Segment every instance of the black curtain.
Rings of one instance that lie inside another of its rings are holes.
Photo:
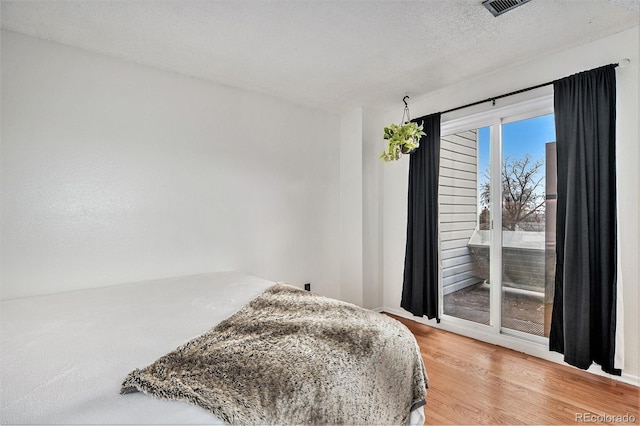
[[[407,234],[401,307],[417,316],[426,316],[430,319],[439,318],[438,309],[438,187],[440,144],[440,113],[435,113],[412,121],[423,124],[423,128],[426,135],[422,137],[419,148],[411,154],[409,166]]]
[[[579,368],[586,369],[595,361],[607,373],[620,375],[621,371],[614,368],[616,318],[616,206],[615,129],[616,89],[615,64],[577,74],[554,82],[554,98],[557,147],[557,205],[555,293],[549,342],[551,350],[563,353],[566,362]]]

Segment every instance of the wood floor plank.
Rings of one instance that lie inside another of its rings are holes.
[[[511,350],[440,330],[403,318],[387,314],[405,324],[416,336],[429,378],[429,384],[425,425],[442,424],[547,424],[552,425],[586,423],[577,421],[576,415],[589,415],[633,416],[632,424],[640,424],[640,388],[604,377],[598,376],[564,365],[558,364]]]

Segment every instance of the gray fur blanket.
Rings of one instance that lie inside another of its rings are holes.
[[[147,367],[131,371],[122,384],[121,393],[140,391],[158,398],[188,401],[208,410],[230,424],[405,424],[411,410],[425,404],[427,379],[419,348],[412,333],[400,322],[381,314],[283,284],[276,284],[239,311],[204,334],[184,344]]]

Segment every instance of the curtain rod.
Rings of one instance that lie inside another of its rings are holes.
[[[441,114],[445,114],[451,112],[466,108],[481,104],[487,102],[493,102],[494,106],[496,100],[521,93],[522,93],[553,84],[555,80],[552,81],[525,88],[497,96],[492,97],[482,100],[471,103],[461,106],[449,109],[445,111],[441,112]],[[624,59],[618,63],[614,63],[614,68],[619,66],[622,62],[623,66],[629,63],[629,59]]]

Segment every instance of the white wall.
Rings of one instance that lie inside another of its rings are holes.
[[[1,251],[1,295],[4,299],[133,281],[233,269],[297,285],[311,281],[314,291],[339,298],[339,231],[340,121],[337,115],[294,105],[280,100],[126,62],[2,30]]]
[[[382,162],[378,157],[383,148],[382,137],[383,117],[380,112],[368,109],[356,108],[341,113],[340,188],[341,213],[340,248],[340,299],[368,308],[380,310],[382,306],[382,223],[381,207],[382,185]]]
[[[623,289],[625,301],[625,346],[626,366],[624,373],[628,381],[633,381],[637,384],[640,371],[639,316],[640,296],[637,283],[640,271],[638,265],[639,253],[638,244],[640,227],[638,186],[640,187],[639,165],[638,101],[640,34],[639,27],[631,29],[600,40],[505,69],[500,69],[489,75],[438,91],[421,97],[413,96],[411,106],[412,116],[416,117],[462,105],[482,99],[552,80],[627,58],[631,60],[630,65],[617,71],[618,102],[617,125],[617,144],[618,180],[620,204],[620,232]],[[385,309],[392,310],[399,309],[401,293],[406,225],[406,203],[408,160],[404,158],[397,163],[384,166],[383,198],[383,281]],[[488,108],[490,104],[443,116],[443,121]],[[531,92],[497,102],[498,106],[537,94]],[[396,120],[399,107],[386,113],[388,123]],[[539,91],[549,93],[550,88]]]
[[[340,276],[341,284],[340,299],[362,306],[363,302],[363,246],[362,203],[362,184],[363,180],[362,169],[362,119],[363,113],[360,107],[341,113],[340,126],[340,212],[341,218],[339,251],[340,255]]]
[[[383,128],[386,124],[384,116],[381,112],[369,109],[364,109],[363,115],[362,169],[363,179],[362,187],[363,249],[363,306],[372,309],[381,309],[383,305],[383,250],[382,227],[383,163],[379,156],[384,149]]]

